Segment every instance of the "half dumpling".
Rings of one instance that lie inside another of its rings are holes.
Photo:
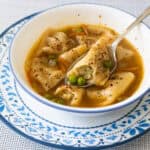
[[[110,60],[110,58],[107,46],[110,42],[111,40],[107,36],[103,36],[94,44],[93,44],[91,48],[86,55],[75,64],[71,70],[67,73],[67,75],[68,79],[70,75],[74,75],[78,77],[81,76],[82,76],[86,79],[86,83],[88,84],[91,84],[99,86],[103,86],[108,79],[109,77],[110,70],[109,68],[105,68],[103,64],[105,60]]]

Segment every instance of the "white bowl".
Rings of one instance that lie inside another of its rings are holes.
[[[129,39],[135,47],[137,47],[143,59],[144,67],[144,77],[142,82],[140,86],[136,92],[129,98],[119,103],[110,106],[99,108],[77,108],[66,106],[60,105],[47,100],[36,93],[32,89],[29,84],[25,74],[24,66],[25,60],[31,48],[45,30],[50,27],[55,28],[62,27],[67,25],[82,24],[80,23],[89,24],[98,24],[100,23],[105,24],[120,33],[136,18],[120,10],[113,8],[105,6],[93,4],[70,4],[49,9],[45,11],[40,13],[29,21],[27,24],[25,24],[17,34],[14,40],[10,49],[9,58],[13,74],[25,93],[27,94],[28,99],[32,99],[30,101],[26,101],[27,105],[33,110],[43,116],[48,118],[50,113],[55,112],[57,116],[53,117],[56,122],[60,121],[59,118],[60,114],[68,115],[68,117],[72,118],[72,115],[80,114],[81,117],[90,116],[94,117],[101,115],[105,115],[109,113],[114,114],[119,112],[120,116],[126,113],[126,109],[131,109],[140,99],[149,88],[150,86],[150,64],[149,66],[150,60],[150,31],[147,26],[142,23],[129,34],[127,35],[127,39]],[[111,116],[108,120],[112,118]],[[98,17],[101,16],[101,19]]]

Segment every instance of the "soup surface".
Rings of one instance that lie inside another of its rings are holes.
[[[110,74],[113,64],[111,57],[108,50],[108,45],[110,45],[117,36],[117,32],[103,25],[88,25],[82,24],[80,25],[69,26],[59,29],[50,29],[46,30],[34,45],[31,49],[29,54],[26,59],[25,66],[25,70],[29,81],[33,89],[42,96],[49,100],[60,104],[72,106],[77,107],[100,107],[114,104],[124,100],[132,95],[136,91],[140,84],[142,80],[143,76],[143,66],[141,58],[135,47],[131,43],[125,39],[120,43],[117,49],[117,53],[118,65],[116,71],[112,74]],[[87,88],[81,87],[86,84],[92,84],[92,86]],[[64,77],[68,78],[67,79],[67,86],[64,82]],[[74,65],[69,70],[69,68],[74,62]]]

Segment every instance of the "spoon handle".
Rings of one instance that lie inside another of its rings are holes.
[[[118,47],[117,46],[127,33],[129,32],[138,24],[146,17],[149,15],[150,15],[150,6],[146,9],[145,9],[143,13],[138,17],[136,19],[133,23],[129,25],[123,33],[119,35],[117,39],[112,43],[112,47],[114,48]]]

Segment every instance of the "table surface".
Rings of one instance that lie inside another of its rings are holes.
[[[23,17],[33,13],[34,12],[54,6],[73,2],[90,2],[94,3],[103,4],[116,7],[129,12],[137,16],[142,10],[148,6],[150,6],[150,0],[99,0],[91,0],[93,1],[87,0],[27,0],[29,1],[23,0],[0,0],[0,32],[1,32],[7,27],[19,19]],[[31,141],[19,135],[6,126],[3,122],[0,121],[0,150],[50,150],[54,150],[54,149]],[[148,132],[148,133],[141,137],[129,143],[113,148],[113,150],[149,150],[150,148],[150,132]],[[144,20],[144,21],[149,27],[150,25],[150,17],[149,17]]]

